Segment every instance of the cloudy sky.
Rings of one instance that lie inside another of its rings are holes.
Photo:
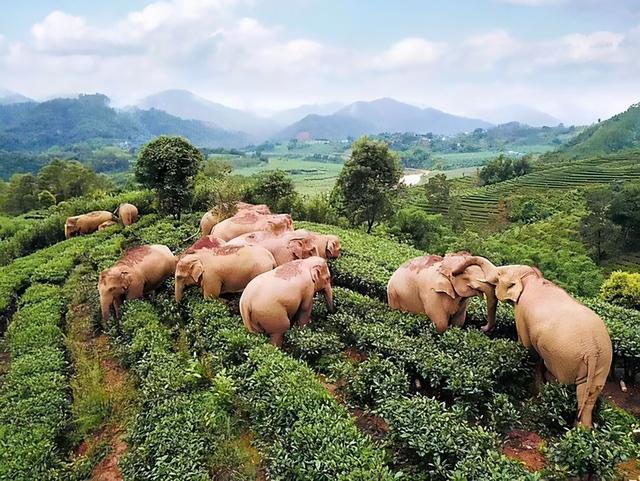
[[[169,88],[182,88],[227,105],[261,111],[290,107],[300,104],[373,99],[386,96],[459,114],[473,114],[508,105],[521,104],[546,111],[566,122],[585,123],[617,113],[640,99],[640,0],[123,0],[96,1],[84,0],[0,0],[0,86],[39,99],[80,92],[101,92],[110,96],[116,105],[126,105],[150,93]]]

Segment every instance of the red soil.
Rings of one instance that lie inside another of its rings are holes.
[[[627,393],[621,391],[620,385],[618,380],[612,380],[607,382],[603,391],[603,394],[617,406],[633,414],[637,417],[640,417],[640,385],[629,383],[627,385]]]
[[[516,459],[524,463],[525,467],[530,471],[538,471],[544,468],[545,464],[545,460],[543,455],[539,449],[544,440],[538,435],[534,433],[517,429],[514,430],[507,434],[507,439],[502,448],[503,454],[509,458]]]

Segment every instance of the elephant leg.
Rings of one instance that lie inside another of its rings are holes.
[[[466,319],[467,310],[469,299],[464,299],[460,304],[458,311],[454,314],[451,321],[452,325],[460,327],[464,326]]]
[[[203,279],[202,285],[203,293],[203,298],[219,298],[222,288],[222,281],[217,277],[213,279]]]
[[[534,391],[537,396],[539,394],[542,386],[546,382],[545,374],[546,368],[543,359],[539,357],[534,370]]]
[[[389,307],[392,309],[401,309],[401,306],[399,300],[398,295],[394,287],[390,287],[387,289],[388,301]]]
[[[587,393],[587,382],[580,383],[576,388],[578,403],[578,408],[579,410],[580,400],[586,396],[586,402],[579,419],[577,420],[578,424],[588,427],[592,427],[592,418],[593,410],[599,395],[601,389],[592,389]]]
[[[272,333],[270,336],[270,341],[273,346],[280,348],[282,347],[283,339],[284,335],[283,331],[278,333]]]
[[[299,309],[295,315],[294,320],[298,325],[303,327],[310,323],[311,317],[311,313],[313,305],[313,296],[309,299],[303,301]]]
[[[440,334],[444,333],[447,329],[449,325],[449,313],[441,311],[432,313],[429,313],[425,308],[425,311],[433,323],[435,327],[437,332]]]

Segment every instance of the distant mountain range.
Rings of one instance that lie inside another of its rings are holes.
[[[166,90],[144,98],[131,107],[121,110],[112,109],[106,96],[82,95],[70,98],[58,98],[39,103],[15,92],[0,90],[0,149],[15,148],[38,148],[66,140],[81,141],[89,139],[114,139],[137,142],[162,133],[184,135],[199,146],[216,147],[238,147],[267,140],[312,139],[339,139],[386,132],[407,132],[449,135],[481,128],[490,128],[493,124],[484,120],[455,115],[431,108],[421,108],[389,98],[355,102],[345,106],[336,103],[305,105],[279,112],[267,117],[216,103],[185,90]],[[486,113],[489,119],[499,123],[514,120],[535,125],[557,124],[558,120],[545,113],[521,106],[514,106]],[[55,117],[54,112],[62,116]]]
[[[33,102],[33,100],[25,96],[18,93],[14,92],[8,90],[0,89],[0,105],[8,105],[29,102]]]
[[[111,108],[107,96],[94,94],[71,99],[55,99],[40,103],[16,103],[8,105],[0,105],[0,150],[44,150],[56,145],[62,146],[91,141],[102,141],[112,143],[128,143],[134,146],[139,145],[160,134],[180,135],[188,138],[196,145],[206,147],[233,146],[241,147],[249,143],[246,134],[224,130],[214,125],[199,121],[182,119],[156,109],[145,110],[135,109],[120,111]]]
[[[493,109],[480,111],[478,112],[478,116],[486,120],[495,124],[503,124],[515,121],[534,127],[553,126],[559,125],[562,122],[557,118],[545,112],[522,105],[510,105]]]

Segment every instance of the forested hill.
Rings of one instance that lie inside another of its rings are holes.
[[[603,121],[593,125],[580,133],[555,152],[547,154],[546,158],[551,160],[559,158],[577,159],[618,152],[624,150],[640,148],[640,103],[636,103],[623,112]]]
[[[125,142],[134,145],[142,144],[154,136],[164,134],[184,136],[196,145],[206,147],[234,147],[246,144],[246,136],[239,132],[230,132],[209,123],[199,121],[182,119],[158,110],[142,110],[118,111],[110,107],[108,97],[98,94],[93,95],[82,95],[77,98],[61,98],[39,103],[32,102],[9,105],[0,105],[0,150],[14,151],[21,150],[42,150],[56,145],[63,146],[94,140],[102,140],[110,143]]]

